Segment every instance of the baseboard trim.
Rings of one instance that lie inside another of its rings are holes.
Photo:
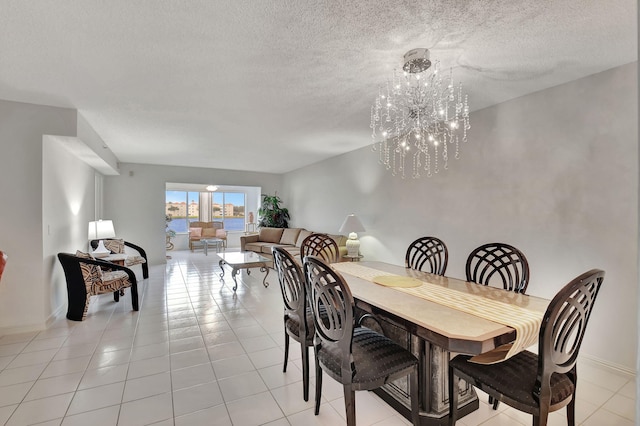
[[[49,328],[53,322],[60,318],[60,317],[64,317],[65,313],[66,304],[58,307],[56,311],[54,312],[47,318],[46,323],[46,327]]]
[[[25,333],[38,332],[43,331],[47,329],[47,325],[43,323],[44,324],[32,324],[27,326],[13,327],[4,327],[0,328],[0,336]]]
[[[50,327],[52,323],[58,319],[60,315],[64,316],[66,306],[61,306],[46,319],[44,323],[40,324],[40,323],[24,326],[8,327],[0,327],[0,336],[25,333],[38,332],[46,330]]]
[[[636,371],[620,365],[612,363],[608,361],[595,357],[588,355],[579,355],[579,362],[604,370],[610,373],[625,376],[629,379],[635,379],[636,375]]]

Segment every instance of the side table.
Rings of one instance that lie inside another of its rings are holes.
[[[100,258],[96,258],[99,260],[105,260],[112,263],[122,266],[125,266],[125,262],[128,256],[127,254],[122,254],[112,253],[107,256]]]

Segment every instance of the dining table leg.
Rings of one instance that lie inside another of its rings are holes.
[[[383,314],[367,304],[356,301],[357,306],[365,312],[372,314],[377,324],[364,324],[367,326],[380,328],[382,333],[410,351],[418,358],[418,385],[420,409],[420,424],[424,426],[442,426],[448,423],[449,406],[448,383],[448,367],[451,354],[447,349],[418,335],[412,333],[412,327],[393,317]],[[402,378],[375,390],[376,394],[407,419],[411,419],[409,384],[406,378]],[[480,408],[478,398],[472,386],[460,380],[458,404],[458,419]]]

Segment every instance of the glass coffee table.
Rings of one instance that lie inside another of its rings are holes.
[[[219,274],[222,281],[225,273],[224,264],[229,265],[232,269],[232,276],[234,283],[233,291],[235,292],[238,286],[236,276],[239,270],[243,269],[247,269],[247,274],[250,274],[250,268],[259,267],[261,272],[266,272],[266,273],[263,279],[263,284],[265,288],[269,286],[269,284],[266,280],[273,260],[254,252],[246,251],[248,252],[240,252],[218,253],[216,255],[220,258],[219,265],[223,271]]]
[[[216,253],[219,252],[221,247],[223,247],[223,240],[218,238],[205,238],[207,239],[202,239],[200,240],[203,245],[204,249],[204,254],[208,256],[208,249],[210,245],[216,247]]]

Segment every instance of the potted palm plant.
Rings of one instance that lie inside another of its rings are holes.
[[[290,216],[287,208],[281,207],[282,200],[276,194],[272,195],[262,194],[262,203],[258,211],[260,218],[258,225],[260,227],[271,227],[288,228],[288,222]]]

